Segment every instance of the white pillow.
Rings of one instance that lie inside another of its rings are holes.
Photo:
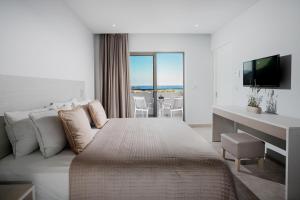
[[[59,120],[57,111],[51,110],[47,111],[35,113],[31,113],[29,116],[33,123],[36,129],[36,138],[37,138],[41,153],[46,158],[48,158],[58,153],[63,150],[66,145],[66,139],[63,127],[61,121]]]
[[[59,102],[54,102],[50,103],[49,107],[51,108],[49,109],[56,110],[70,110],[74,107],[72,107],[74,101],[75,102],[77,101],[76,98],[74,98],[72,99],[67,101]]]
[[[76,106],[86,105],[92,101],[93,100],[88,100],[78,101],[76,98],[74,102],[72,102],[73,109],[74,108],[78,107]]]
[[[28,115],[31,113],[36,112],[40,112],[45,111],[50,109],[46,107],[47,108],[42,108],[36,109],[25,111],[21,111],[5,112],[4,115],[4,119],[6,124],[10,124],[10,125],[16,122],[21,120],[28,119],[29,117]]]
[[[30,112],[38,112],[48,110],[46,109],[37,109],[35,110],[28,111],[6,112],[4,113],[4,117],[6,125],[5,127],[6,129],[7,135],[9,139],[12,146],[14,156],[17,157],[23,156],[29,154],[38,148],[38,143],[35,135],[35,129],[31,121],[28,116]]]

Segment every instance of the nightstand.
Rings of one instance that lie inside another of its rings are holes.
[[[34,185],[33,185],[29,183],[22,183],[9,182],[5,183],[0,183],[0,194],[1,200],[35,200],[35,190]]]

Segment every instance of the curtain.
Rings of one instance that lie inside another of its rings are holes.
[[[130,111],[130,92],[129,69],[129,59],[128,38],[128,34],[102,34],[95,36],[95,92],[96,98],[100,100],[109,118],[123,118],[131,116]]]

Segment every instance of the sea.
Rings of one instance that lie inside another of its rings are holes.
[[[183,85],[167,85],[165,86],[157,86],[157,89],[160,90],[181,90],[183,89]],[[134,90],[152,90],[154,89],[153,86],[148,86],[145,85],[141,86],[131,86],[131,89]]]

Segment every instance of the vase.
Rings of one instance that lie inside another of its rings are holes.
[[[248,112],[256,113],[257,114],[261,114],[262,110],[261,107],[256,107],[248,106],[247,109]]]

